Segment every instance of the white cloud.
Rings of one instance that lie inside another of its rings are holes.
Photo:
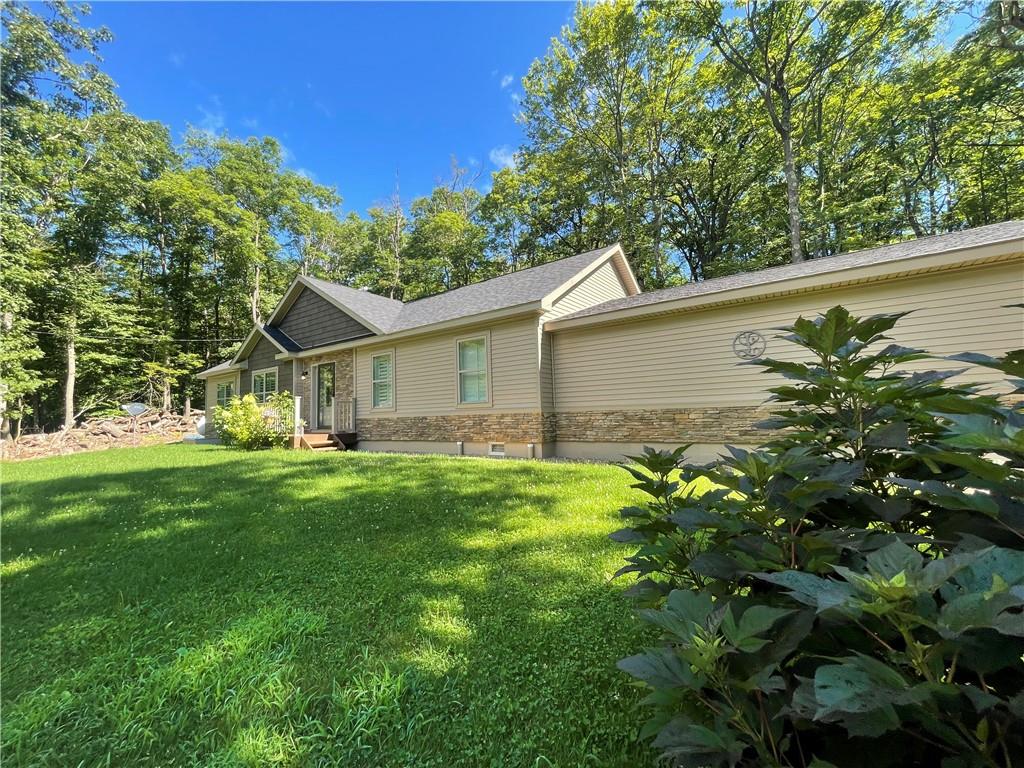
[[[325,103],[318,99],[313,101],[314,108],[328,118],[334,118],[334,111]]]
[[[254,117],[245,117],[241,119],[241,124],[246,128],[253,130],[257,129],[259,126],[259,120]]]
[[[506,74],[501,78],[500,85],[501,89],[504,89],[508,87],[513,83],[514,79],[513,74]]]
[[[500,168],[510,168],[515,166],[515,158],[514,151],[507,145],[501,145],[490,150],[489,155],[491,163]]]
[[[523,99],[522,94],[513,91],[509,93],[509,104],[511,112],[515,115],[518,115],[522,109],[522,103]]]
[[[225,127],[226,119],[220,98],[216,95],[212,95],[208,100],[208,104],[198,104],[197,108],[201,115],[201,118],[198,125],[200,129],[211,134],[219,134]]]
[[[168,62],[174,67],[178,69],[182,68],[185,62],[185,54],[178,52],[171,52],[167,58]]]

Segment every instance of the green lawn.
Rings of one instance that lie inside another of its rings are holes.
[[[608,580],[629,550],[605,539],[617,526],[616,509],[633,498],[626,472],[611,466],[367,454],[270,451],[248,454],[226,448],[177,445],[82,454],[3,466],[2,609],[3,765],[125,765],[562,766],[650,764],[652,754],[636,744],[638,693],[614,663],[642,647],[648,636],[621,594],[628,582]]]

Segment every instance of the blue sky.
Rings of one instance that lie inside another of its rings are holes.
[[[338,189],[347,211],[360,211],[391,196],[397,173],[404,201],[427,193],[448,174],[451,156],[481,172],[481,187],[522,140],[515,118],[521,77],[572,15],[572,3],[124,3],[94,3],[88,26],[107,25],[116,39],[103,48],[104,70],[113,77],[129,110],[142,118],[162,121],[178,139],[188,124],[237,136],[272,135],[284,144],[288,165]]]

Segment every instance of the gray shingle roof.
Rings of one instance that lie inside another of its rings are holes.
[[[283,331],[277,327],[268,325],[264,325],[262,329],[287,351],[292,352],[300,351],[303,348],[293,340]]]
[[[452,320],[538,301],[612,250],[615,246],[605,247],[518,271],[406,303],[389,332],[402,331],[439,322]]]
[[[385,297],[366,291],[354,289],[344,285],[310,277],[305,277],[311,284],[331,297],[386,333],[397,318],[403,307],[402,302]]]
[[[853,268],[958,250],[1018,239],[1024,248],[1024,221],[1016,220],[933,236],[792,264],[701,281],[609,301],[558,318],[558,322],[620,310],[682,299]]]
[[[236,369],[232,367],[230,359],[228,360],[204,370],[198,373],[197,376],[204,378],[211,375],[215,375],[221,373],[227,373]]]
[[[538,301],[612,250],[615,245],[602,248],[543,264],[405,303],[360,290],[314,278],[306,278],[319,289],[387,333],[398,332]]]

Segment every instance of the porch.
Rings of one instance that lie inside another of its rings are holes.
[[[293,397],[294,404],[293,421],[294,426],[290,447],[299,449],[323,451],[330,450],[353,450],[358,442],[355,417],[356,409],[356,398],[334,398],[325,402],[312,403],[312,428],[307,427],[310,421],[301,394]]]

